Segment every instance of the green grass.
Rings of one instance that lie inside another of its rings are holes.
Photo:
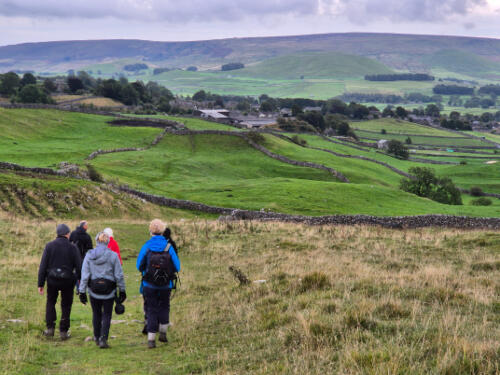
[[[203,220],[179,220],[176,214],[166,217],[179,247],[183,282],[172,302],[168,345],[161,344],[154,350],[147,350],[145,337],[141,335],[142,299],[138,292],[140,277],[134,266],[140,246],[148,239],[147,228],[150,216],[139,219],[112,219],[104,217],[90,221],[90,236],[107,226],[112,227],[122,252],[128,297],[125,315],[112,317],[124,322],[110,325],[110,350],[102,350],[84,339],[92,335],[91,309],[75,299],[71,317],[71,340],[43,339],[45,298],[36,294],[37,269],[44,244],[53,239],[54,223],[0,216],[0,240],[3,250],[0,266],[10,271],[0,273],[0,346],[1,374],[103,374],[260,374],[391,373],[494,374],[498,372],[499,318],[498,284],[499,242],[495,231],[421,230],[389,230],[376,227],[310,227],[302,225],[274,223],[225,223]],[[261,284],[239,285],[228,270],[230,265],[242,270],[251,280],[267,280]],[[65,221],[72,227],[78,223],[77,218]],[[6,319],[20,319],[22,323],[10,323]]]
[[[219,130],[236,131],[240,131],[241,129],[232,126],[214,122],[202,120],[198,118],[184,117],[180,116],[160,115],[139,115],[122,113],[122,114],[130,117],[149,118],[166,119],[176,121],[184,124],[188,129],[193,130]]]
[[[357,213],[384,215],[438,213],[496,216],[500,215],[500,205],[484,208],[443,205],[402,192],[397,188],[401,176],[382,166],[359,160],[340,159],[324,152],[305,149],[267,135],[265,146],[276,152],[297,160],[312,161],[336,168],[349,177],[353,183],[347,184],[338,182],[326,172],[292,166],[274,160],[251,148],[241,138],[211,135],[198,135],[190,137],[168,135],[157,147],[143,152],[110,154],[99,157],[92,162],[105,177],[112,178],[148,192],[183,199],[188,199],[214,205],[259,210],[263,208],[277,212],[298,213],[311,215]]]
[[[439,68],[458,73],[464,73],[471,76],[481,75],[481,73],[500,72],[500,65],[492,61],[477,55],[461,50],[449,49],[439,51],[429,56],[426,60],[432,67]]]
[[[152,128],[111,127],[107,123],[112,117],[99,116],[53,110],[0,109],[0,132],[2,136],[0,140],[0,160],[31,166],[55,167],[59,162],[64,161],[81,164],[90,153],[98,149],[110,149],[122,147],[145,146],[149,144],[161,130]]]
[[[400,134],[410,134],[430,136],[461,137],[459,136],[461,135],[443,130],[406,121],[386,118],[366,121],[352,122],[351,127],[355,129],[374,131],[380,133],[382,129],[385,129],[387,133]]]
[[[227,72],[228,74],[236,76],[247,76],[264,79],[300,79],[301,75],[307,78],[337,78],[362,77],[368,74],[377,74],[392,73],[392,70],[379,62],[375,60],[364,57],[339,53],[301,53],[276,57],[265,60],[238,70]]]
[[[410,136],[413,145],[426,145],[445,148],[474,147],[480,147],[491,148],[495,146],[484,142],[480,140],[466,137],[460,137],[456,136],[448,138],[438,138],[431,136],[418,135],[420,136]],[[390,134],[374,133],[362,130],[355,130],[356,134],[363,140],[364,139],[373,142],[382,139],[391,140],[393,139],[405,142],[408,137],[407,135]]]
[[[408,172],[410,167],[428,167],[434,169],[438,176],[444,176],[449,177],[460,187],[468,189],[473,186],[479,186],[485,191],[495,193],[500,193],[500,185],[498,182],[498,175],[500,171],[499,163],[490,165],[484,163],[489,159],[478,159],[466,158],[469,154],[461,153],[464,157],[451,158],[437,157],[423,157],[419,155],[414,155],[421,158],[459,163],[464,160],[468,163],[465,165],[434,165],[397,159],[384,154],[379,153],[374,150],[362,151],[347,146],[329,142],[317,136],[309,135],[300,135],[300,138],[306,140],[309,146],[325,149],[344,154],[368,157],[388,164],[403,171]],[[377,167],[376,171],[376,175],[379,179],[389,183],[396,189],[398,185],[397,178],[402,178],[388,169],[383,170],[378,168],[384,168],[373,163],[367,162],[363,162],[363,168],[356,169],[356,173],[372,173],[372,168]],[[339,170],[349,176],[354,171],[352,164],[349,164],[349,159],[341,159],[337,165]],[[305,156],[308,161],[315,160],[313,155],[306,154],[304,150],[297,149],[295,157],[300,158],[299,153]],[[495,205],[500,203],[496,198],[494,201]]]
[[[309,97],[319,99],[325,99],[340,95],[344,92],[344,84],[336,78],[324,79],[306,79],[302,80],[298,78],[287,80],[275,78],[275,79],[256,78],[240,76],[235,76],[233,71],[225,72],[190,72],[178,70],[174,70],[154,76],[140,77],[146,80],[150,79],[166,86],[175,93],[181,95],[191,95],[202,89],[215,93],[230,95],[245,95],[258,96],[262,94],[267,94],[274,97]]]
[[[296,213],[312,215],[341,214],[406,215],[432,213],[443,213],[479,216],[499,216],[497,199],[492,207],[455,207],[443,205],[402,192],[398,187],[401,176],[381,165],[361,160],[340,158],[325,152],[307,149],[266,134],[264,145],[272,151],[292,159],[320,163],[340,171],[350,179],[350,184],[340,183],[326,171],[289,165],[275,160],[254,149],[239,137],[211,135],[177,136],[168,134],[157,146],[143,152],[124,152],[99,156],[91,162],[106,178],[117,183],[126,183],[140,190],[169,197],[193,200],[212,205],[259,210],[263,208],[277,212]],[[62,160],[83,164],[85,157],[97,148],[112,148],[147,144],[160,129],[116,127],[108,126],[105,117],[51,111],[3,110],[4,147],[0,155],[2,160],[37,166],[54,166]],[[466,159],[467,165],[433,165],[439,175],[449,176],[462,187],[478,186],[489,192],[500,192],[497,178],[499,171],[499,165],[485,165],[483,160]],[[411,166],[430,166],[425,164],[399,160],[370,150],[360,151],[346,145],[337,145],[312,135],[301,135],[311,145],[346,154],[361,155],[380,160],[407,172]],[[196,119],[175,117],[193,129],[226,129],[226,126]],[[61,129],[65,129],[71,136],[60,138]],[[13,127],[8,125],[11,121],[17,124]]]
[[[473,132],[466,132],[467,134],[471,134],[476,136],[485,138],[486,139],[500,144],[500,134],[494,134],[494,133],[471,131]]]

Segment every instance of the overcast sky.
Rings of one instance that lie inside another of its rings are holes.
[[[69,0],[0,0],[0,45],[28,42],[85,39],[139,39],[163,41],[192,40],[254,36],[288,35],[339,32],[384,32],[478,36],[500,38],[500,0]]]

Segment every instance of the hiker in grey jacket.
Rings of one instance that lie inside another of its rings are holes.
[[[117,299],[121,304],[126,298],[125,285],[122,267],[117,254],[108,248],[109,236],[101,231],[96,237],[96,248],[87,252],[83,263],[81,279],[79,289],[81,302],[86,305],[87,301],[86,291],[88,287],[93,314],[94,339],[100,348],[108,348],[107,340],[108,338],[112,314],[113,306],[116,295],[117,286],[120,292]]]

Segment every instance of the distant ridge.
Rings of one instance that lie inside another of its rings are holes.
[[[249,64],[280,56],[308,52],[336,52],[365,57],[377,60],[390,68],[409,70],[427,70],[435,63],[441,64],[442,51],[449,51],[444,55],[463,56],[465,64],[458,64],[462,72],[472,69],[467,62],[481,61],[483,66],[500,65],[500,39],[456,36],[362,33],[336,33],[326,34],[221,39],[216,40],[177,42],[164,42],[127,39],[111,40],[58,41],[52,42],[26,43],[0,47],[0,72],[12,69],[31,69],[39,71],[64,71],[68,69],[77,69],[92,64],[127,59],[135,61],[144,61],[157,66],[183,67],[194,65],[210,67],[224,63],[237,61]]]

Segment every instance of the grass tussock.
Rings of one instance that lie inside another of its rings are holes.
[[[128,294],[124,323],[111,325],[110,351],[101,351],[83,339],[91,335],[91,313],[88,307],[75,302],[72,315],[72,339],[66,343],[42,339],[44,299],[36,294],[36,272],[44,243],[53,238],[56,221],[38,221],[0,214],[0,242],[3,252],[0,263],[0,335],[2,374],[62,373],[77,372],[81,374],[192,373],[223,374],[320,374],[331,373],[354,374],[495,374],[500,372],[500,282],[500,270],[495,265],[500,255],[496,233],[485,231],[462,232],[457,230],[387,230],[371,227],[312,227],[280,223],[220,222],[208,220],[176,219],[173,211],[166,218],[179,247],[182,262],[181,285],[173,300],[168,346],[149,352],[145,347],[145,338],[141,335],[142,299],[138,294],[139,276],[135,269],[135,260],[141,244],[147,239],[148,218],[95,219],[90,221],[91,236],[107,225],[112,227],[122,250]],[[230,265],[242,271],[251,282],[242,289],[229,269]],[[284,245],[297,233],[301,233],[301,251],[290,251],[291,245]],[[19,324],[6,319],[21,319]],[[76,226],[76,219],[67,223]]]

